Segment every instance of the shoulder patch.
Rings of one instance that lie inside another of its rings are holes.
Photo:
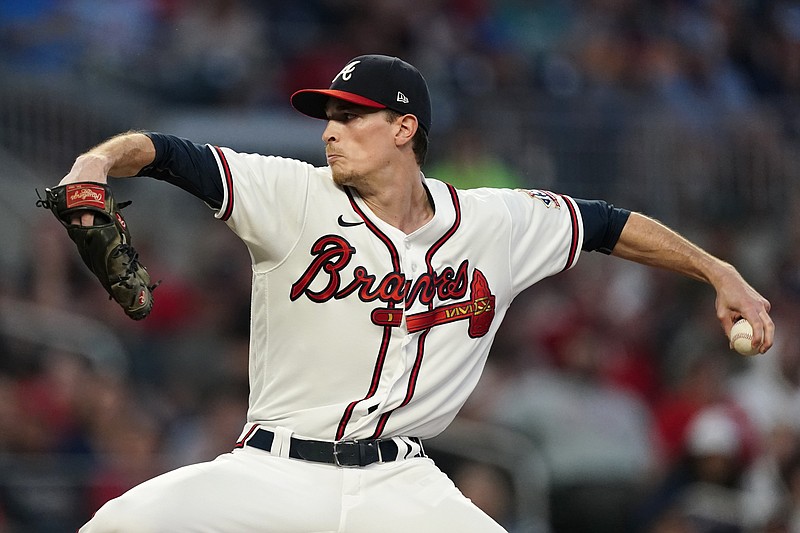
[[[527,194],[532,198],[541,201],[548,208],[560,209],[561,206],[558,197],[553,193],[548,191],[532,189],[518,189],[518,190]]]

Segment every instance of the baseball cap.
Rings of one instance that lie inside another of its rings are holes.
[[[291,97],[292,106],[302,113],[315,118],[326,119],[325,107],[330,96],[359,105],[380,109],[390,109],[403,114],[414,114],[423,128],[428,133],[431,125],[431,106],[427,83],[419,71],[412,65],[396,57],[372,54],[359,56],[350,60],[334,78],[328,89],[305,89],[295,92]]]

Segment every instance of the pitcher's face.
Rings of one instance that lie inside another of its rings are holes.
[[[322,137],[326,147],[327,162],[331,169],[334,181],[341,186],[345,185],[356,186],[362,181],[390,166],[397,151],[394,138],[398,128],[397,123],[387,121],[387,115],[383,110],[360,106],[332,98],[327,106],[328,123]]]

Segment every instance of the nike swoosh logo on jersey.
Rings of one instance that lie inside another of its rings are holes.
[[[352,222],[343,220],[343,215],[340,215],[337,220],[338,224],[342,227],[350,227],[357,226],[365,223],[363,222],[365,221]]]

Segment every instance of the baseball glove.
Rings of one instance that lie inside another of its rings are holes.
[[[66,229],[69,236],[76,244],[81,257],[90,270],[99,280],[112,299],[116,301],[130,318],[137,320],[147,317],[153,306],[153,291],[159,283],[151,284],[150,276],[138,259],[138,252],[130,245],[131,239],[127,225],[119,210],[131,202],[117,204],[108,185],[91,182],[79,182],[45,189],[47,197],[38,199],[37,206],[49,209]],[[84,226],[71,223],[73,215],[88,211],[94,214],[94,226]]]

